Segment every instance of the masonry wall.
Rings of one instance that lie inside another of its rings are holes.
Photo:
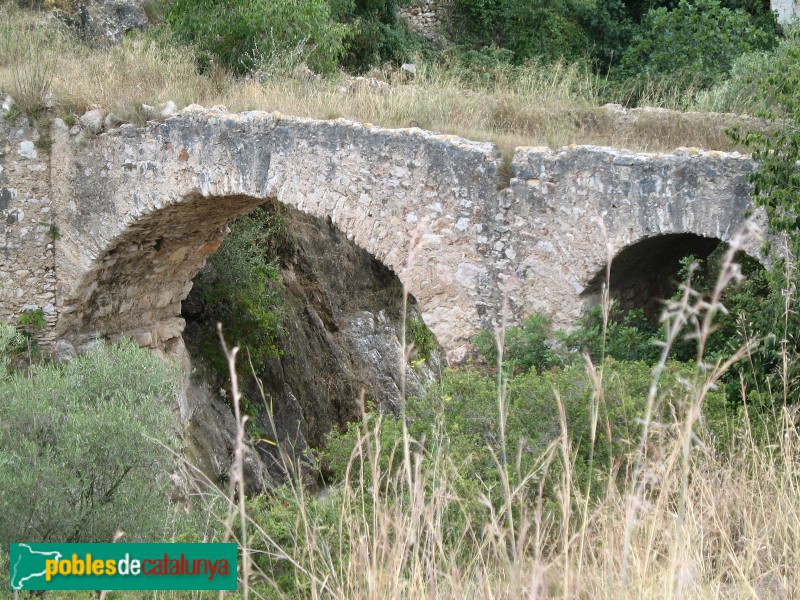
[[[49,177],[49,152],[39,135],[23,117],[9,122],[5,118],[6,110],[0,110],[0,225],[2,232],[0,243],[0,320],[17,324],[23,311],[40,311],[49,325],[49,329],[38,334],[45,340],[52,339],[52,328],[56,322],[56,284],[54,238],[58,231],[52,227],[54,219]]]
[[[671,233],[691,233],[730,242],[751,207],[745,175],[755,167],[749,158],[738,154],[682,149],[670,154],[648,154],[594,147],[518,148],[511,164],[513,178],[505,188],[498,174],[502,159],[494,145],[416,130],[391,130],[345,121],[318,121],[257,112],[238,114],[192,106],[166,121],[139,128],[127,125],[96,135],[55,120],[49,165],[30,128],[4,126],[0,185],[5,229],[0,318],[14,321],[25,306],[44,309],[51,327],[41,337],[67,353],[99,336],[131,336],[144,346],[165,349],[178,342],[184,326],[179,309],[206,257],[218,247],[230,221],[272,198],[332,224],[396,273],[418,303],[421,314],[454,361],[464,356],[471,338],[480,328],[515,323],[534,311],[548,314],[556,325],[570,325],[585,309],[584,293],[609,258],[644,239]],[[758,240],[750,239],[748,250],[757,255]]]

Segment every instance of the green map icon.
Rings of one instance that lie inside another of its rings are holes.
[[[41,591],[54,590],[237,590],[237,543],[10,543],[9,580],[11,590]]]
[[[11,554],[10,575],[10,588],[13,590],[32,589],[36,589],[32,581],[39,578],[45,579],[45,561],[49,559],[62,559],[62,553],[55,551],[41,551],[35,550],[28,544],[21,543],[14,546],[16,551]]]

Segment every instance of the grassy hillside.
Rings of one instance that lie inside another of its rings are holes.
[[[625,126],[614,112],[600,107],[608,101],[627,103],[631,98],[582,63],[532,61],[519,66],[497,65],[486,78],[457,63],[419,62],[415,81],[408,83],[398,69],[389,65],[371,70],[365,78],[355,78],[339,72],[320,77],[301,67],[238,76],[218,67],[200,70],[193,47],[180,44],[165,30],[130,37],[112,49],[91,47],[53,20],[43,21],[41,15],[19,11],[7,5],[0,12],[0,89],[14,97],[18,109],[41,119],[60,117],[70,123],[94,105],[111,113],[110,124],[160,119],[161,107],[171,100],[178,109],[194,102],[206,106],[225,105],[230,111],[261,110],[325,119],[341,117],[388,127],[418,127],[479,140],[493,141],[509,151],[518,145],[547,145],[555,147],[575,143],[609,145],[641,150],[670,151],[682,145],[724,150],[740,148],[723,132],[735,118],[706,118],[701,115],[647,114]],[[736,108],[735,103],[697,103],[690,92],[653,79],[641,90],[637,101],[643,105],[677,109]]]
[[[535,314],[519,327],[481,333],[473,364],[445,372],[422,399],[409,399],[395,415],[364,407],[362,420],[330,435],[314,456],[327,483],[319,495],[305,487],[301,464],[288,448],[281,448],[286,481],[269,494],[247,497],[238,452],[225,489],[205,481],[184,496],[168,493],[177,457],[170,403],[175,401],[178,374],[130,344],[115,349],[101,345],[67,366],[36,364],[30,341],[7,325],[0,328],[0,493],[5,513],[30,517],[0,524],[0,589],[7,589],[7,543],[13,539],[107,541],[124,521],[127,539],[202,541],[232,539],[241,545],[240,591],[230,597],[310,599],[636,599],[794,598],[800,591],[800,436],[797,431],[800,390],[800,317],[796,305],[800,248],[800,38],[793,30],[779,32],[760,2],[701,0],[694,2],[543,2],[454,0],[451,29],[468,18],[477,23],[438,54],[414,43],[386,11],[394,2],[309,1],[307,19],[270,46],[245,46],[263,33],[259,7],[276,20],[293,16],[258,1],[232,3],[247,26],[231,35],[218,3],[204,0],[193,17],[185,1],[166,5],[166,25],[110,49],[88,46],[58,22],[5,4],[0,11],[0,88],[17,101],[9,119],[28,117],[44,128],[56,116],[71,124],[94,105],[109,113],[109,125],[167,118],[166,103],[224,105],[231,111],[259,109],[320,118],[344,117],[387,126],[415,126],[496,142],[506,151],[516,145],[605,144],[666,151],[679,146],[751,150],[762,168],[752,177],[754,201],[766,210],[773,233],[785,242],[764,270],[739,265],[743,236],[704,262],[685,256],[679,286],[656,321],[615,309],[608,297],[569,332],[554,332]],[[262,260],[237,263],[254,278],[240,290],[260,312],[239,318],[254,344],[272,345],[278,313],[261,291],[276,272]],[[100,511],[91,502],[75,523],[60,518],[110,476],[94,455],[113,455],[123,445],[136,449],[136,465],[115,464],[127,486],[106,487]],[[771,120],[772,130],[730,136],[724,131],[734,117],[711,117],[710,110],[758,113]],[[233,369],[229,397],[242,444],[250,444]],[[601,105],[608,102],[698,111],[694,114],[643,111],[619,115]],[[217,288],[219,308],[229,318],[236,276]],[[408,347],[432,343],[423,324],[405,328]],[[395,64],[415,53],[417,78],[408,80]],[[27,467],[48,451],[67,468]],[[511,31],[522,23],[540,36],[532,41]],[[163,592],[148,597],[186,599],[204,594]],[[147,519],[128,510],[150,497]],[[90,431],[95,454],[76,451]],[[326,44],[309,48],[307,32],[317,31]],[[49,593],[52,598],[95,598],[95,594]],[[184,463],[182,477],[203,479]],[[210,38],[201,34],[217,14]],[[136,594],[112,593],[108,598],[137,598]],[[726,52],[725,63],[706,60]]]

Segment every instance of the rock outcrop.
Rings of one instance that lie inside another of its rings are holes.
[[[348,422],[360,419],[362,410],[377,408],[396,413],[404,397],[423,395],[425,384],[432,381],[440,366],[438,353],[405,366],[401,374],[403,320],[401,311],[403,289],[396,275],[350,241],[328,222],[292,210],[282,211],[288,239],[280,257],[280,281],[283,292],[279,307],[283,322],[276,345],[280,353],[254,365],[255,373],[250,373],[245,352],[240,355],[244,364],[240,383],[251,407],[257,408],[251,431],[258,432],[244,459],[249,490],[258,491],[270,488],[286,478],[284,456],[297,457],[307,483],[315,484],[320,470],[312,451],[324,446],[325,436],[333,429],[342,429]],[[227,473],[235,441],[235,425],[229,405],[229,381],[209,367],[208,352],[222,352],[217,348],[207,349],[205,332],[216,332],[216,324],[203,313],[205,289],[195,288],[184,302],[183,315],[188,323],[183,335],[188,351],[184,371],[191,374],[186,383],[183,414],[187,423],[189,457],[211,480],[219,480]],[[408,318],[419,318],[412,297]],[[262,384],[264,395],[256,382],[255,375]]]
[[[85,39],[94,43],[109,45],[117,44],[125,34],[131,31],[142,31],[150,25],[151,20],[147,10],[148,2],[144,0],[56,0],[52,5],[54,10]]]

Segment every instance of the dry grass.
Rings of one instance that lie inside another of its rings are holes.
[[[358,472],[353,472],[343,488],[344,498],[340,524],[352,544],[332,546],[311,516],[301,517],[300,528],[307,542],[296,548],[273,548],[274,559],[296,561],[298,581],[311,598],[385,599],[484,598],[488,599],[547,598],[637,599],[664,598],[722,599],[743,598],[796,598],[800,584],[796,567],[800,560],[800,515],[797,464],[798,438],[792,426],[783,441],[771,449],[761,449],[745,437],[725,456],[706,449],[695,450],[688,468],[688,484],[683,491],[679,441],[648,458],[642,467],[643,484],[630,495],[612,487],[600,504],[586,507],[567,470],[562,476],[560,515],[529,510],[529,485],[509,490],[508,504],[519,520],[509,524],[506,511],[497,512],[481,522],[468,522],[461,533],[460,549],[444,542],[454,536],[443,524],[451,521],[453,510],[460,510],[458,497],[454,496],[449,465],[435,461],[433,469],[423,470],[413,461],[411,486],[400,476],[381,490],[364,490]],[[385,475],[376,462],[381,449],[377,435],[367,428],[358,451],[369,457],[373,477]],[[542,459],[545,466],[555,455],[572,453],[567,435]],[[267,536],[254,522],[255,535]],[[531,483],[540,480],[540,474],[532,473]]]
[[[143,124],[142,104],[157,105],[173,100],[179,108],[195,102],[204,106],[225,105],[230,111],[261,110],[325,119],[341,117],[391,127],[417,127],[496,143],[507,152],[520,145],[544,145],[555,147],[578,143],[616,146],[639,150],[669,151],[682,145],[724,150],[733,148],[723,130],[730,120],[687,117],[678,113],[637,122],[635,126],[598,105],[603,80],[576,65],[534,65],[510,78],[497,75],[491,85],[469,85],[457,71],[432,64],[419,64],[417,81],[407,85],[394,70],[376,71],[367,79],[354,80],[341,76],[326,78],[284,75],[267,78],[263,81],[236,79],[221,71],[209,74],[198,73],[190,50],[152,37],[129,39],[113,49],[95,49],[83,45],[55,23],[6,6],[0,10],[0,89],[10,93],[27,112],[48,103],[53,114],[81,113],[95,104],[113,113],[122,121]],[[684,102],[672,89],[653,89],[647,97],[649,105],[669,108],[680,107]]]
[[[672,598],[706,600],[797,598],[800,594],[800,443],[794,414],[777,410],[774,437],[757,441],[745,418],[722,452],[703,428],[701,417],[705,397],[733,361],[743,358],[752,348],[742,347],[729,361],[706,364],[701,351],[720,310],[722,289],[741,275],[732,258],[743,236],[733,241],[712,298],[703,301],[686,284],[683,297],[665,308],[666,337],[662,360],[656,367],[639,451],[623,462],[634,466],[621,480],[611,476],[605,494],[590,500],[576,481],[573,445],[587,440],[572,440],[562,408],[560,433],[530,472],[513,483],[501,457],[495,457],[505,500],[499,505],[486,501],[486,513],[478,517],[458,491],[458,458],[437,452],[423,462],[419,443],[405,432],[401,444],[392,448],[381,447],[380,419],[365,419],[344,482],[328,494],[338,495],[339,516],[334,526],[307,510],[307,492],[300,485],[291,488],[299,509],[296,544],[285,546],[274,541],[257,520],[247,517],[250,534],[276,563],[292,565],[301,598],[392,599],[629,599]],[[674,341],[689,331],[698,339],[699,356],[695,373],[671,422],[653,422],[649,415],[662,414],[657,381]],[[256,569],[252,581],[243,583],[254,597],[281,597],[271,573]],[[604,372],[586,362],[594,388],[594,403],[603,402]],[[498,399],[499,421],[504,419],[503,385],[500,381]],[[556,497],[546,497],[543,490],[548,477],[555,485]],[[396,468],[387,470],[380,458],[392,455]],[[286,456],[286,469],[292,474],[294,461]]]
[[[685,599],[797,598],[800,594],[800,442],[793,414],[781,413],[772,443],[756,442],[749,428],[744,426],[723,453],[707,442],[700,418],[706,394],[729,365],[698,362],[695,378],[687,382],[684,404],[674,422],[648,424],[623,485],[610,484],[600,500],[589,500],[575,480],[573,441],[562,416],[562,433],[520,484],[513,484],[500,457],[497,462],[504,488],[502,507],[487,505],[486,517],[477,519],[455,487],[458,466],[446,455],[429,456],[425,467],[407,433],[402,448],[381,448],[377,422],[366,421],[345,482],[334,493],[340,494],[339,535],[330,536],[306,509],[306,492],[301,485],[292,488],[301,511],[298,525],[305,543],[284,547],[273,541],[259,523],[242,514],[240,476],[233,477],[227,534],[237,536],[232,519],[238,518],[242,534],[258,541],[274,559],[293,566],[302,597],[364,599],[559,598],[639,599],[668,597]],[[525,76],[490,89],[468,90],[453,74],[432,66],[421,66],[417,83],[375,86],[366,81],[283,77],[262,82],[234,80],[225,74],[199,75],[188,52],[145,39],[129,40],[111,51],[88,50],[51,25],[46,36],[16,13],[0,23],[0,88],[10,91],[21,104],[54,103],[53,111],[77,113],[96,103],[133,123],[141,119],[140,103],[225,104],[231,110],[263,109],[324,118],[344,117],[391,126],[413,125],[498,142],[503,145],[597,143],[658,150],[686,144],[725,149],[726,140],[712,118],[705,130],[687,116],[649,114],[626,126],[609,111],[597,108],[598,82],[575,67],[534,68]],[[718,294],[707,302],[698,301],[687,286],[683,299],[668,308],[669,333],[663,359],[681,330],[694,330],[701,348],[721,307]],[[270,572],[243,581],[246,596],[272,586]],[[737,275],[733,243],[718,290]],[[595,383],[595,403],[603,399],[603,372],[587,365]],[[402,468],[386,472],[379,459],[392,451]],[[549,475],[559,491],[555,500],[545,498],[541,485]],[[461,514],[461,531],[447,530],[453,514]],[[501,384],[497,404],[501,423],[505,410]],[[657,370],[649,407],[658,404]],[[240,444],[244,443],[244,420],[239,418]],[[367,480],[382,483],[369,488]],[[287,457],[287,471],[295,462]]]

